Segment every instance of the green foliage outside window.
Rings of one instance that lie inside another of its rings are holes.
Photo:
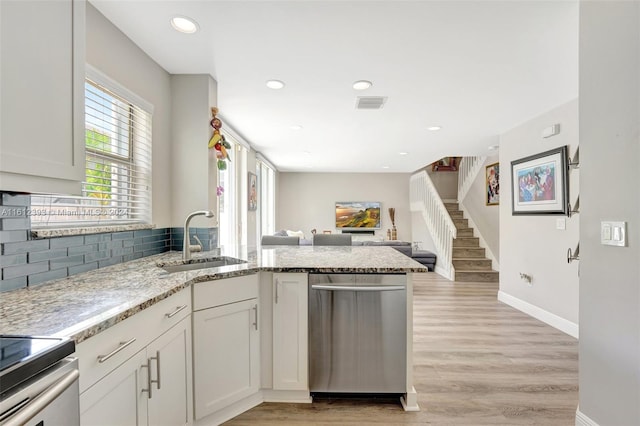
[[[111,198],[111,164],[98,163],[92,164],[95,160],[87,157],[86,174],[85,195],[92,198],[101,199],[100,204],[104,205],[108,205]],[[108,148],[111,144],[110,137],[92,130],[86,129],[86,147],[90,150],[108,152]]]

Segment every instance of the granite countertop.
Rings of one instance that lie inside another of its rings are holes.
[[[428,272],[425,267],[390,247],[346,246],[342,247],[294,246],[278,246],[255,250],[244,248],[221,249],[193,254],[192,262],[201,262],[213,257],[226,256],[244,259],[247,263],[173,273],[169,274],[158,266],[182,264],[181,252],[168,252],[52,281],[37,287],[15,290],[0,294],[0,334],[49,335],[69,337],[79,343],[169,296],[196,283],[255,273],[261,271],[282,272],[357,273],[393,273]]]

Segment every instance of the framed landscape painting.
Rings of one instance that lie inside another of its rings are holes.
[[[499,205],[499,163],[495,163],[490,165],[486,166],[486,172],[485,176],[486,180],[486,206],[495,205]]]
[[[511,162],[512,193],[512,215],[520,215],[555,214],[568,215],[568,181],[567,158],[567,147],[563,146],[545,152],[520,159]]]

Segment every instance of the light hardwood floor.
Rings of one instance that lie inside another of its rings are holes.
[[[417,424],[449,425],[573,425],[578,401],[578,345],[577,340],[498,301],[497,297],[498,283],[453,283],[433,273],[417,274],[414,287],[414,384],[419,396],[420,412],[406,413],[396,401],[351,401],[329,400],[305,404],[287,404],[265,403],[229,421],[227,425],[354,425],[358,424],[397,425]]]

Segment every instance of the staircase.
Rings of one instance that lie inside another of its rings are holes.
[[[492,270],[492,260],[485,258],[485,249],[480,247],[479,242],[479,238],[474,237],[474,230],[468,226],[468,219],[463,218],[463,213],[459,208],[458,203],[443,203],[448,212],[457,230],[456,236],[453,240],[452,257],[452,261],[455,271],[455,277],[454,281],[461,282],[499,282],[499,272]]]

